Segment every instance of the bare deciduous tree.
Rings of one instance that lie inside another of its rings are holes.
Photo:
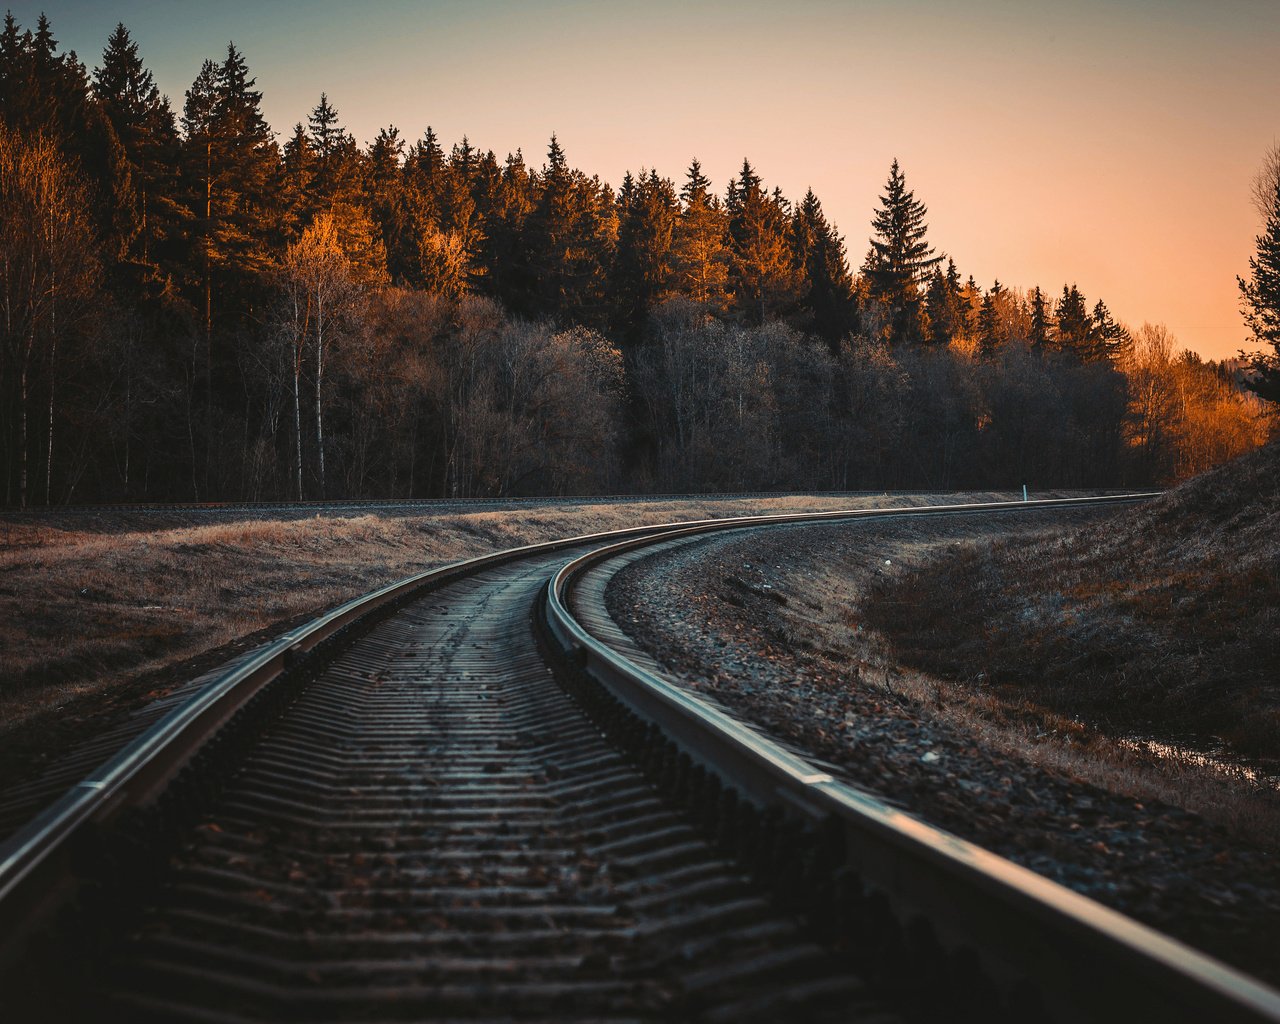
[[[24,508],[29,499],[31,383],[37,360],[42,360],[48,371],[48,429],[46,441],[45,503],[51,500],[59,343],[96,290],[96,262],[86,196],[80,182],[52,142],[42,134],[26,139],[0,125],[0,312],[6,361],[18,383],[17,448],[19,463],[18,501]]]
[[[1274,142],[1265,154],[1261,167],[1255,175],[1251,184],[1251,200],[1262,222],[1265,223],[1275,209],[1277,192],[1280,191],[1280,142]]]

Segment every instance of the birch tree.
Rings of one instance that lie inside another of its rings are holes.
[[[296,478],[299,500],[303,497],[302,462],[301,394],[306,345],[311,341],[314,352],[314,420],[319,496],[325,497],[326,482],[324,415],[324,385],[327,351],[359,291],[351,278],[351,266],[340,245],[332,217],[321,213],[286,252],[281,271],[283,316],[282,327],[292,347],[295,434]]]

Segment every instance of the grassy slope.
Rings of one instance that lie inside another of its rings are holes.
[[[1246,754],[1280,758],[1280,441],[1184,484],[1156,500],[1113,519],[1032,544],[1002,543],[970,546],[884,585],[866,610],[873,625],[887,635],[900,659],[926,670],[999,689],[1006,698],[1025,699],[1116,731],[1138,731],[1157,736],[1218,735]]]

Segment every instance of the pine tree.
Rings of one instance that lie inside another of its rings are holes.
[[[1000,345],[1000,321],[997,303],[1002,291],[1001,283],[996,279],[992,289],[985,294],[981,303],[978,319],[978,352],[984,356],[993,355]]]
[[[364,182],[364,202],[378,228],[388,260],[399,233],[398,213],[404,178],[402,168],[405,145],[397,127],[389,126],[380,130],[369,149],[366,163],[367,171]]]
[[[643,168],[638,180],[626,175],[618,197],[618,241],[613,271],[613,299],[615,306],[615,326],[635,338],[640,334],[650,308],[671,290],[673,275],[672,237],[680,213],[673,182],[659,177],[656,171],[645,173]]]
[[[800,274],[790,242],[790,226],[788,212],[775,196],[768,195],[748,160],[744,160],[740,176],[730,182],[726,206],[731,247],[731,277],[734,288],[736,306],[749,322],[758,324],[792,306],[798,298]]]
[[[946,273],[935,267],[930,277],[930,282],[925,295],[925,312],[928,323],[928,338],[931,343],[940,346],[947,346],[954,340],[964,335],[966,326],[959,275],[953,260],[948,258]]]
[[[531,290],[524,311],[563,318],[592,326],[605,325],[607,270],[612,261],[617,232],[616,196],[596,178],[590,178],[570,168],[554,133],[549,144],[547,162],[537,181],[537,201],[526,222],[525,239],[529,261]]]
[[[22,33],[12,11],[7,11],[0,34],[0,121],[17,128],[16,117],[20,105],[30,90],[31,63],[30,56],[30,33]]]
[[[340,123],[337,110],[322,91],[320,100],[308,118],[308,130],[314,161],[304,222],[309,222],[322,213],[330,218],[342,249],[351,266],[354,279],[364,285],[380,285],[387,280],[387,259],[381,229],[374,221],[368,209],[365,183],[365,160],[352,137]]]
[[[1055,312],[1056,329],[1055,340],[1059,349],[1081,363],[1097,362],[1106,358],[1106,352],[1093,319],[1088,310],[1084,297],[1074,284],[1069,287],[1064,285],[1063,294],[1057,305]]]
[[[1270,346],[1271,352],[1258,352],[1249,357],[1251,374],[1246,380],[1247,386],[1261,397],[1273,402],[1280,402],[1280,185],[1278,183],[1269,217],[1263,233],[1256,238],[1257,253],[1250,259],[1250,275],[1248,280],[1237,277],[1244,319],[1256,346]]]
[[[480,258],[484,247],[484,228],[480,206],[482,158],[465,135],[461,142],[453,147],[447,164],[439,176],[436,192],[439,212],[439,229],[450,241],[450,245],[462,255],[464,265],[459,287],[466,288],[485,272]]]
[[[1033,351],[1042,352],[1047,348],[1050,336],[1050,317],[1047,300],[1038,284],[1032,291],[1030,302],[1030,314],[1031,320],[1028,341]]]
[[[680,194],[683,205],[672,238],[673,289],[716,313],[723,312],[729,300],[728,279],[730,256],[727,217],[717,197],[709,193],[710,181],[703,173],[699,161],[695,158],[690,165]]]
[[[132,254],[143,265],[151,265],[155,259],[177,255],[170,251],[180,231],[182,215],[175,200],[178,138],[174,113],[166,97],[161,96],[150,71],[146,69],[126,26],[119,23],[106,43],[101,66],[94,73],[93,94],[114,129],[130,167],[137,198],[138,231]]]
[[[942,259],[927,241],[927,207],[906,187],[905,178],[896,159],[892,163],[888,180],[872,223],[874,233],[864,264],[864,272],[868,278],[872,297],[885,304],[889,311],[893,340],[904,340],[914,334],[918,311],[920,282]]]
[[[1127,329],[1115,321],[1105,303],[1100,298],[1095,306],[1092,314],[1095,334],[1101,345],[1106,358],[1116,363],[1123,358],[1132,346],[1132,338]]]
[[[535,205],[534,182],[525,164],[522,152],[518,149],[514,154],[509,154],[491,192],[482,260],[485,269],[484,290],[510,308],[519,308],[532,292],[531,267],[525,236],[526,222]]]
[[[844,337],[855,330],[857,322],[852,279],[848,265],[844,240],[826,218],[819,200],[810,187],[793,217],[793,235],[796,263],[803,269],[802,302],[811,311],[813,332],[834,346]]]
[[[312,182],[315,172],[315,151],[304,124],[298,122],[283,148],[282,161],[282,187],[281,198],[286,214],[285,235],[290,238],[298,238],[304,229],[310,216],[310,197],[312,193]]]
[[[233,329],[270,295],[275,258],[273,246],[280,236],[285,214],[280,205],[279,151],[260,109],[261,96],[242,56],[232,42],[221,65],[207,59],[185,97],[182,157],[192,245],[187,264],[204,337],[204,473],[193,472],[193,480],[203,476],[206,493],[214,484],[214,460],[221,454],[215,442],[216,406],[241,400],[229,383],[235,367],[230,346],[215,346],[214,337],[221,324]]]

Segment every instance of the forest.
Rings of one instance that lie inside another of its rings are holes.
[[[390,126],[361,147],[326,94],[281,140],[264,119],[254,76],[236,45],[200,66],[179,108],[159,91],[126,27],[115,28],[94,70],[60,47],[46,17],[26,29],[8,14],[0,34],[0,454],[5,506],[107,501],[200,501],[823,489],[1148,486],[1184,478],[1263,443],[1276,429],[1273,407],[1243,388],[1238,365],[1200,361],[1157,324],[1128,327],[1071,283],[1028,291],[967,278],[928,236],[927,209],[895,159],[873,209],[866,254],[857,265],[811,189],[798,201],[769,186],[748,159],[721,193],[694,160],[678,180],[643,166],[616,187],[572,166],[554,134],[540,167],[461,140],[446,147],[430,128],[414,142]]]

